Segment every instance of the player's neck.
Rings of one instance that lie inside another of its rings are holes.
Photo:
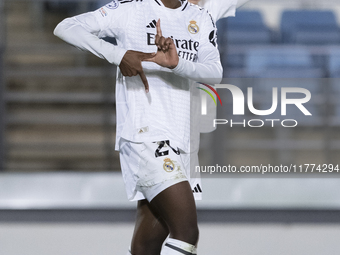
[[[181,2],[178,0],[161,0],[164,6],[168,8],[175,9],[181,6]]]

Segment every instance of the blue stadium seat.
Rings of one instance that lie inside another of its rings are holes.
[[[233,44],[267,44],[271,42],[271,35],[270,31],[266,26],[263,21],[261,13],[257,11],[239,11],[236,13],[236,17],[232,17],[220,19],[217,23],[218,35],[218,42],[220,45]]]
[[[243,68],[244,66],[244,57],[245,57],[243,52],[237,52],[237,53],[229,51],[230,52],[225,52],[222,54],[221,55],[221,62],[223,67],[226,68]]]
[[[312,68],[312,69],[299,70],[300,75],[297,75],[297,72],[293,72],[293,70],[281,70],[283,69],[275,70],[269,70],[267,74],[265,74],[258,76],[257,87],[264,93],[272,93],[271,87],[277,87],[279,90],[283,87],[296,87],[308,89],[313,94],[317,93],[322,92],[322,84],[323,86],[322,79],[318,76],[321,70]]]
[[[338,48],[330,48],[328,52],[329,54],[328,69],[330,78],[330,84],[331,94],[338,98],[340,94],[340,47],[336,47]],[[337,117],[340,117],[340,100],[336,99],[333,101],[335,104],[335,113]]]
[[[237,11],[236,13],[236,17],[233,17],[229,18],[230,21],[228,25],[232,26],[230,27],[241,26],[247,26],[251,24],[253,26],[265,26],[263,20],[261,13],[258,11]]]
[[[312,29],[308,29],[298,30],[292,34],[291,40],[297,44],[308,44],[312,45],[325,44],[336,44],[340,43],[340,33],[338,28],[328,28],[315,27]]]
[[[329,51],[329,61],[328,66],[330,77],[336,78],[340,78],[340,48],[330,48]],[[339,89],[340,91],[340,87],[339,85]]]
[[[281,19],[281,27],[282,41],[283,43],[302,44],[333,44],[340,43],[340,32],[334,13],[331,11],[318,11],[302,10],[300,11],[283,11]]]
[[[255,74],[261,73],[269,69],[305,69],[314,67],[313,60],[311,55],[307,49],[303,47],[288,47],[284,46],[282,47],[267,47],[255,48],[249,49],[246,55],[245,59],[245,63],[247,70],[249,74]]]
[[[303,46],[272,46],[260,47],[249,48],[245,53],[244,60],[244,68],[241,66],[225,66],[224,73],[224,77],[255,78],[310,78],[321,78],[325,77],[325,72],[319,65],[319,63],[315,63],[314,59],[307,48]],[[222,56],[222,63],[228,63],[228,56]]]
[[[260,48],[250,49],[247,54],[245,62],[246,68],[246,76],[261,78],[258,86],[264,93],[272,93],[267,89],[273,87],[273,83],[275,83],[275,87],[303,87],[309,89],[312,93],[316,93],[320,91],[320,84],[317,78],[324,78],[324,73],[323,69],[316,67],[313,62],[313,59],[310,53],[306,48],[298,46],[299,47],[293,47],[281,46],[283,47]]]

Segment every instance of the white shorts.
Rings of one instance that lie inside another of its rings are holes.
[[[132,201],[146,199],[150,201],[162,191],[171,186],[180,182],[187,181],[191,184],[195,199],[197,200],[201,199],[202,192],[200,180],[199,176],[195,176],[195,178],[191,178],[190,171],[190,157],[196,158],[193,155],[184,153],[178,149],[172,148],[170,141],[165,141],[145,143],[136,143],[128,141],[124,139],[120,139],[120,160],[123,177],[125,184],[128,199]]]

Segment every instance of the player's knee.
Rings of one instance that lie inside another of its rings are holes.
[[[141,242],[134,242],[133,246],[132,247],[132,254],[141,255],[159,255],[162,247],[162,242],[160,243],[154,240],[150,240],[145,240]]]
[[[199,235],[199,230],[197,224],[193,224],[192,226],[183,227],[179,229],[176,231],[171,232],[171,236],[176,239],[186,242],[193,245],[196,245],[198,241]]]
[[[197,222],[197,220],[191,220],[190,225],[189,224],[187,233],[188,231],[187,237],[188,235],[188,240],[187,242],[194,245],[197,243],[199,236],[199,230]]]
[[[196,226],[192,228],[189,232],[188,238],[189,238],[191,239],[187,242],[193,245],[196,245],[198,241],[199,237],[199,230],[197,224],[196,225]]]

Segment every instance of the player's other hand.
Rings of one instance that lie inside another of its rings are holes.
[[[173,41],[170,37],[166,38],[162,36],[162,33],[160,25],[160,19],[159,19],[156,24],[157,33],[155,37],[155,43],[158,49],[156,54],[154,57],[143,60],[146,61],[150,61],[155,63],[163,67],[166,67],[172,69],[176,67],[178,65],[179,59],[176,47]]]
[[[155,56],[155,53],[145,53],[137,51],[128,50],[123,57],[123,58],[119,66],[120,69],[123,75],[126,76],[130,77],[138,75],[140,76],[143,83],[145,87],[145,91],[147,92],[149,91],[149,87],[148,82],[145,75],[143,71],[142,64],[141,62],[146,59],[149,59]]]

